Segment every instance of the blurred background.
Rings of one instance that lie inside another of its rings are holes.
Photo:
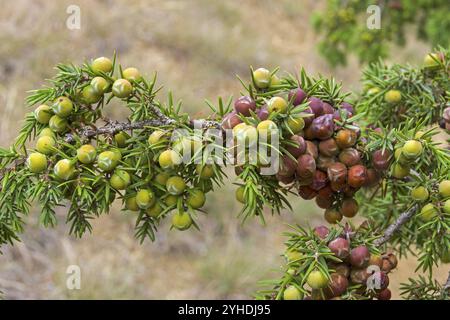
[[[324,1],[314,0],[244,0],[211,1],[207,0],[97,1],[88,0],[52,1],[0,0],[0,145],[7,148],[16,137],[26,110],[24,100],[27,91],[39,87],[55,73],[54,66],[60,62],[80,63],[99,56],[111,56],[116,49],[121,65],[138,67],[147,77],[158,71],[160,84],[165,86],[159,98],[164,99],[169,90],[184,101],[184,110],[195,117],[201,117],[209,113],[203,99],[216,100],[218,96],[239,95],[240,84],[235,75],[248,79],[248,66],[273,68],[279,65],[282,70],[294,72],[303,66],[311,74],[333,76],[344,84],[344,90],[357,90],[361,70],[356,60],[350,60],[346,68],[331,69],[318,54],[316,48],[317,38],[309,22],[311,13],[324,5]],[[314,204],[292,197],[293,211],[267,219],[267,227],[254,220],[243,224],[236,218],[241,206],[234,201],[233,174],[230,179],[221,190],[209,196],[205,209],[210,213],[198,220],[202,232],[191,230],[185,232],[169,231],[169,224],[161,225],[156,242],[140,244],[134,238],[134,217],[115,208],[110,214],[93,221],[93,232],[78,240],[70,236],[65,221],[65,208],[59,209],[59,227],[47,230],[37,224],[38,210],[34,210],[27,219],[27,226],[20,243],[3,247],[0,259],[0,290],[7,299],[247,299],[258,289],[258,280],[277,277],[282,261],[283,239],[282,232],[288,229],[287,224],[317,225],[323,223],[322,212]],[[406,47],[395,49],[390,61],[418,63],[428,51],[428,46],[411,38]],[[399,283],[414,274],[415,261],[413,257],[401,260],[399,267],[391,279],[394,299],[399,297]],[[66,269],[69,265],[79,265],[81,269],[81,290],[68,290]],[[81,10],[81,30],[69,30],[66,26],[68,5],[78,5]],[[444,282],[448,270],[437,270],[437,278]],[[119,109],[113,112],[120,117],[123,112]]]

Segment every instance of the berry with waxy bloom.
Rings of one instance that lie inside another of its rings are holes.
[[[53,114],[50,107],[48,105],[42,104],[35,109],[34,114],[36,121],[40,123],[41,124],[48,124]]]
[[[116,169],[110,179],[110,183],[113,188],[117,190],[124,190],[128,187],[131,182],[131,178],[128,172],[119,169],[119,170]]]
[[[324,101],[322,106],[323,108],[323,114],[334,114],[335,110],[329,103],[325,102]]]
[[[173,195],[180,195],[184,192],[186,188],[186,184],[183,178],[179,176],[172,176],[167,180],[166,185],[167,192]]]
[[[205,194],[199,189],[193,189],[191,190],[190,190],[186,200],[186,203],[194,209],[198,209],[202,207],[205,203],[206,199]]]
[[[325,290],[328,296],[332,297],[336,297],[340,296],[346,292],[348,288],[348,282],[347,278],[342,275],[338,273],[333,273],[330,275],[331,279],[330,282],[328,286]]]
[[[271,76],[270,71],[264,68],[259,68],[253,71],[253,75],[254,85],[259,89],[265,89],[269,87],[270,85],[271,80]]]
[[[159,156],[158,161],[161,168],[165,169],[169,169],[174,168],[182,163],[182,159],[178,152],[169,149],[162,152]]]
[[[297,88],[290,91],[288,95],[288,100],[291,101],[294,106],[301,105],[299,104],[303,103],[306,98],[306,94],[301,88]]]
[[[316,170],[316,163],[314,159],[311,155],[307,154],[302,154],[297,160],[297,168],[296,170],[299,177],[304,178],[312,178]]]
[[[254,100],[251,97],[247,96],[242,96],[236,100],[234,104],[234,108],[237,114],[241,114],[245,116],[249,116],[251,115],[250,111],[255,111],[256,109],[256,104]]]
[[[41,138],[40,136],[36,142],[36,150],[41,153],[46,155],[50,155],[52,154],[56,151],[55,146],[56,146],[56,142],[54,138],[50,136],[42,136]]]
[[[84,87],[81,92],[81,98],[84,103],[88,104],[92,104],[96,103],[101,100],[102,95],[97,92],[92,85],[88,85]]]
[[[392,154],[386,149],[383,150],[381,149],[373,152],[372,157],[372,164],[375,169],[380,171],[384,171],[388,169],[390,165],[390,161],[392,157]]]
[[[423,150],[423,147],[421,142],[416,140],[408,140],[410,141],[406,141],[402,148],[402,155],[403,155],[408,159],[415,159],[420,156]]]
[[[315,138],[322,140],[329,139],[327,138],[333,137],[332,136],[334,132],[334,123],[332,115],[328,114],[326,114],[318,117],[313,120],[310,127],[313,134]]]
[[[329,232],[329,230],[326,226],[322,225],[321,225],[314,228],[314,232],[320,239],[324,239],[328,236]]]
[[[318,191],[323,188],[327,185],[328,179],[327,174],[319,170],[316,170],[313,175],[313,179],[310,185],[311,188],[317,191]]]
[[[72,113],[73,109],[73,105],[72,101],[68,98],[64,96],[62,96],[57,98],[54,102],[52,106],[52,110],[55,114],[61,118],[66,118]]]
[[[119,98],[126,98],[130,96],[133,90],[133,87],[129,81],[125,79],[118,79],[113,83],[112,90],[113,95]]]
[[[138,81],[141,79],[141,75],[138,69],[134,67],[129,67],[122,71],[122,74],[123,78],[129,81]]]
[[[312,97],[308,99],[310,110],[314,113],[315,117],[319,117],[319,116],[323,115],[323,103],[321,99],[314,97]]]
[[[337,132],[335,139],[338,146],[342,149],[349,148],[355,145],[355,144],[357,140],[357,134],[354,130],[346,129],[342,129]]]
[[[361,159],[361,156],[359,151],[353,148],[346,148],[340,152],[338,157],[340,162],[341,162],[347,166],[347,167],[351,167],[360,163]]]
[[[94,91],[98,96],[100,96],[109,90],[110,86],[110,85],[109,81],[102,77],[98,76],[96,77],[95,77],[91,80],[90,84]]]
[[[50,118],[49,123],[49,127],[53,132],[58,133],[62,133],[67,130],[68,124],[67,120],[57,115],[54,115]]]
[[[112,151],[104,151],[98,155],[97,162],[98,167],[102,170],[106,172],[112,171],[118,164],[119,161],[116,153]]]
[[[73,176],[75,172],[75,167],[73,163],[68,159],[62,159],[57,162],[54,167],[54,173],[57,178],[61,180],[66,181],[73,177]]]
[[[156,199],[154,194],[152,190],[148,189],[142,189],[137,192],[136,196],[136,200],[137,206],[141,209],[147,209],[151,207],[155,204]]]
[[[339,154],[339,146],[338,148],[336,141],[332,138],[328,138],[330,139],[323,140],[319,142],[319,147],[318,145],[319,152],[325,156],[330,157],[337,156],[335,155]]]
[[[94,162],[97,154],[96,148],[92,145],[86,144],[77,149],[77,160],[84,164],[89,164]]]
[[[419,216],[422,220],[426,222],[430,221],[434,218],[439,215],[439,212],[435,205],[431,203],[429,203],[422,207],[422,208],[420,212],[420,216]]]
[[[192,223],[192,219],[188,213],[184,212],[180,213],[177,213],[172,216],[172,226],[177,229],[181,231],[182,231],[186,230],[190,228],[193,222]]]
[[[343,189],[345,187],[347,180],[347,169],[345,165],[343,163],[339,162],[335,162],[328,167],[327,171],[327,175],[332,187],[335,191],[339,191]]]
[[[339,237],[329,242],[331,243],[328,244],[328,248],[332,251],[335,256],[342,260],[346,259],[349,255],[350,251],[350,245],[348,240],[343,238]]]
[[[361,246],[356,247],[351,250],[349,258],[349,263],[350,261],[351,265],[357,268],[363,268],[367,266],[370,258],[370,253],[367,247],[363,245],[359,245]]]
[[[289,138],[289,140],[292,144],[286,146],[286,150],[295,158],[297,158],[301,155],[306,151],[306,144],[304,138],[298,135],[294,135]]]
[[[239,124],[242,123],[242,120],[241,120],[236,112],[237,111],[232,111],[225,116],[222,121],[222,125],[223,129],[232,129]]]
[[[92,62],[91,67],[94,71],[100,71],[106,73],[110,72],[111,71],[113,66],[112,61],[108,58],[104,57],[100,57],[98,58],[97,58]]]
[[[40,173],[46,170],[48,165],[47,158],[44,154],[38,152],[34,152],[29,155],[26,161],[26,164],[29,170],[33,173]]]
[[[285,99],[281,97],[275,96],[270,99],[267,104],[268,104],[268,109],[269,113],[277,112],[280,113],[286,113],[288,105],[288,103]]]
[[[350,167],[348,171],[348,176],[347,181],[349,185],[350,186],[354,188],[358,188],[364,185],[367,179],[367,170],[365,166],[361,165],[357,165]]]
[[[256,113],[260,121],[262,121],[267,120],[269,116],[269,112],[267,106],[268,105],[262,105],[258,110],[257,108]]]

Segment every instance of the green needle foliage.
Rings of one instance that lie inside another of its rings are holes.
[[[347,56],[354,52],[361,63],[376,62],[380,57],[384,58],[388,56],[391,49],[391,44],[402,46],[406,43],[406,33],[412,28],[416,32],[417,38],[428,42],[433,46],[441,45],[447,47],[449,43],[448,32],[450,25],[450,9],[447,0],[427,0],[413,1],[391,0],[386,1],[352,0],[347,1],[333,0],[328,0],[326,8],[314,14],[312,21],[317,32],[322,35],[318,48],[320,52],[332,66],[343,65],[347,64]],[[379,29],[368,29],[366,22],[374,12],[367,9],[372,5],[377,5],[380,10],[381,23]]]
[[[335,79],[308,76],[303,68],[298,75],[278,75],[278,70],[250,69],[249,81],[240,80],[243,86],[242,97],[235,101],[219,98],[217,105],[206,101],[213,114],[205,119],[193,119],[182,111],[182,105],[170,92],[166,101],[157,100],[156,74],[147,80],[134,68],[123,68],[116,59],[99,58],[79,66],[58,64],[56,76],[46,86],[30,92],[26,103],[35,110],[27,114],[17,139],[9,149],[0,148],[0,244],[13,243],[23,230],[25,218],[35,204],[40,207],[39,221],[43,226],[52,227],[57,224],[56,209],[66,207],[70,233],[78,237],[92,230],[91,220],[110,212],[113,203],[120,202],[123,213],[134,217],[136,238],[141,242],[147,239],[154,240],[162,219],[171,219],[172,227],[181,231],[197,227],[208,193],[220,187],[226,177],[224,167],[231,166],[236,171],[237,198],[243,205],[239,217],[244,221],[256,216],[265,224],[265,213],[280,214],[283,209],[291,209],[287,196],[298,194],[306,199],[316,199],[329,223],[337,224],[324,235],[313,229],[296,226],[288,233],[287,250],[288,261],[281,279],[264,283],[270,287],[259,292],[257,298],[282,299],[300,298],[325,299],[386,299],[390,297],[385,276],[396,266],[396,257],[414,253],[420,259],[417,268],[426,273],[428,278],[413,279],[404,288],[405,298],[413,298],[420,292],[426,298],[444,298],[449,295],[432,280],[432,267],[449,261],[450,233],[449,191],[442,187],[450,177],[450,153],[435,139],[440,130],[435,127],[448,103],[449,83],[449,51],[440,47],[425,66],[418,69],[410,66],[374,64],[365,69],[362,81],[367,89],[354,100],[355,110],[348,102],[351,93],[345,93]],[[105,112],[113,100],[130,112],[124,121],[109,120]],[[347,241],[347,255],[340,257],[331,244],[335,239]],[[382,277],[382,286],[375,289],[367,287],[365,281],[375,274]],[[363,225],[355,227],[350,220],[358,211],[368,219]],[[274,172],[266,174],[268,156],[278,157]],[[267,147],[269,154],[251,153],[251,145],[256,144]],[[382,270],[377,273],[365,272],[370,258]],[[338,275],[338,265],[349,272]],[[226,135],[228,128],[233,133],[229,142]]]

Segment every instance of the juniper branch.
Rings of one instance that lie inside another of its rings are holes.
[[[375,245],[380,246],[387,242],[393,237],[396,232],[400,230],[403,225],[410,220],[412,216],[416,213],[418,209],[418,205],[414,205],[408,210],[399,215],[395,222],[388,226],[383,235],[383,236],[375,241]]]

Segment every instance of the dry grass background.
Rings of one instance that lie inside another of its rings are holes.
[[[247,76],[248,65],[276,67],[292,72],[304,66],[310,73],[336,77],[349,90],[358,89],[359,67],[354,60],[347,67],[334,70],[330,69],[314,48],[318,38],[311,29],[309,22],[311,12],[323,6],[323,1],[269,0],[234,1],[182,0],[123,1],[103,0],[51,1],[1,0],[0,23],[0,146],[8,146],[16,135],[25,112],[24,99],[26,91],[37,87],[54,74],[53,66],[59,62],[71,61],[78,63],[97,56],[111,55],[115,49],[123,66],[133,65],[149,76],[157,69],[160,82],[166,86],[161,97],[171,88],[177,98],[183,98],[185,110],[198,117],[209,112],[202,99],[214,99],[218,96],[239,95],[240,86],[234,75]],[[63,299],[70,298],[100,299],[125,298],[152,299],[242,299],[249,298],[261,279],[274,276],[281,263],[282,237],[286,222],[315,225],[323,221],[314,204],[292,198],[294,213],[286,212],[280,217],[269,218],[267,227],[262,226],[256,221],[249,221],[242,227],[236,216],[240,208],[233,199],[234,194],[231,180],[221,191],[209,196],[206,208],[209,214],[199,220],[202,231],[170,232],[167,224],[162,225],[156,242],[139,245],[133,236],[133,217],[116,208],[108,215],[93,222],[94,232],[80,240],[69,236],[64,221],[65,209],[59,211],[59,227],[46,230],[37,224],[38,210],[33,210],[21,241],[13,247],[5,246],[0,257],[0,286],[5,299]],[[427,46],[413,41],[405,48],[395,48],[394,61],[420,62]],[[402,261],[392,280],[392,288],[397,299],[399,282],[413,274],[415,262],[413,258]],[[71,291],[66,289],[66,267],[72,264],[80,265],[82,274],[82,289]],[[72,3],[81,7],[81,30],[70,31],[65,27],[66,9]],[[117,106],[113,113],[118,117],[124,112]],[[444,279],[446,270],[438,270],[438,277]]]

